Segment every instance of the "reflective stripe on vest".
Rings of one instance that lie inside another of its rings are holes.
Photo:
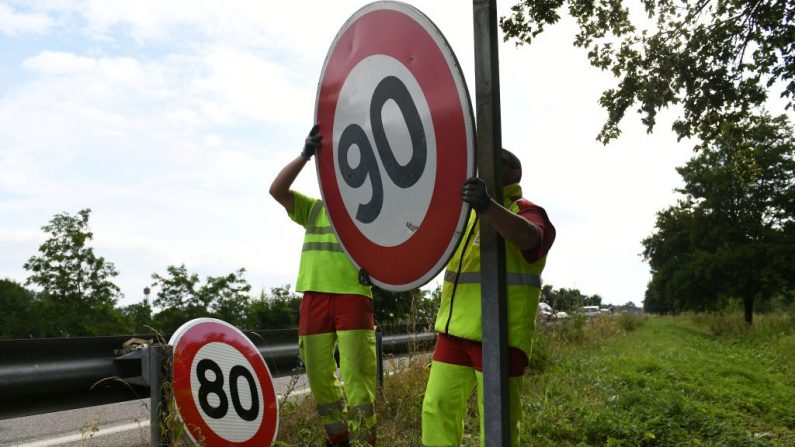
[[[326,251],[343,252],[342,247],[338,243],[322,242],[308,242],[303,244],[302,251]]]
[[[319,200],[318,200],[312,208],[308,217],[306,231],[307,234],[333,234],[333,230],[330,225],[321,227],[317,226],[317,221],[320,214],[324,207],[324,202]],[[343,252],[342,247],[336,242],[305,242],[302,247],[302,251],[322,251]]]
[[[312,226],[306,228],[306,233],[311,234],[332,234],[333,230],[330,226],[326,227],[320,227]]]
[[[321,210],[324,208],[324,203],[322,200],[318,200],[310,211],[307,221],[307,227],[314,227]]]
[[[324,201],[318,200],[310,211],[307,221],[306,234],[329,234],[333,233],[333,229],[329,226],[319,227],[316,222],[321,212],[324,207]]]
[[[541,288],[542,282],[540,276],[530,273],[506,273],[506,284],[509,285],[530,286],[538,288]],[[480,272],[461,272],[458,276],[458,284],[481,284],[481,277]],[[449,270],[446,270],[444,278],[445,281],[452,282],[456,281],[457,272]]]
[[[475,341],[482,341],[482,281],[487,280],[480,271],[482,261],[479,244],[462,243],[456,250],[447,267],[443,284],[440,306],[434,326],[435,331],[462,338]],[[521,349],[529,359],[532,349],[535,318],[541,289],[541,277],[546,261],[546,256],[533,262],[528,263],[520,248],[514,244],[505,244],[505,269],[507,316],[506,320],[509,346]],[[521,187],[516,184],[504,188],[503,194],[504,199],[503,206],[514,214],[520,213],[519,204],[513,197],[521,197]],[[467,232],[471,234],[479,231],[477,216],[472,212],[467,225]]]

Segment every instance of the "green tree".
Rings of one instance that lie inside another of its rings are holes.
[[[189,272],[183,263],[179,267],[171,265],[167,267],[165,275],[153,274],[152,287],[159,289],[153,303],[157,307],[163,309],[153,316],[154,328],[164,332],[173,332],[184,323],[192,319],[204,317],[216,317],[236,326],[244,325],[249,300],[248,293],[251,287],[244,278],[245,268],[229,274],[215,277],[209,275],[202,284],[198,274]]]
[[[226,275],[215,277],[207,277],[205,285],[200,290],[200,294],[211,296],[210,308],[214,316],[229,323],[239,327],[245,324],[247,311],[249,306],[251,286],[244,278],[245,268],[241,268],[237,271]]]
[[[663,315],[668,314],[674,314],[675,310],[673,304],[670,300],[663,299],[657,291],[658,287],[654,282],[654,278],[647,285],[644,297],[643,306],[644,312]]]
[[[198,275],[189,273],[184,264],[179,266],[167,266],[166,275],[162,276],[156,273],[152,275],[153,282],[151,286],[159,289],[152,304],[160,310],[153,317],[154,328],[164,333],[170,333],[186,322],[192,319],[210,316],[209,307],[209,302],[204,301],[198,294],[198,285],[200,280]]]
[[[135,334],[142,334],[151,332],[154,327],[153,310],[148,298],[145,298],[142,302],[129,305],[120,309],[121,313],[127,322],[127,332]]]
[[[25,284],[41,287],[41,308],[47,326],[42,328],[42,336],[72,336],[105,335],[117,332],[123,324],[123,318],[114,305],[121,295],[118,287],[110,280],[119,274],[113,264],[96,255],[88,243],[94,237],[88,226],[91,209],[84,209],[73,215],[62,213],[55,215],[49,224],[41,228],[51,236],[39,247],[40,255],[31,257],[23,266],[31,273]]]
[[[674,105],[682,106],[682,113],[672,126],[680,138],[695,135],[706,141],[717,137],[720,123],[726,119],[742,117],[767,100],[769,88],[779,82],[781,96],[787,98],[786,109],[795,105],[795,2],[790,0],[645,0],[636,5],[644,8],[646,17],[630,13],[627,2],[612,0],[597,2],[590,0],[522,0],[513,6],[511,15],[499,21],[507,39],[513,39],[519,44],[530,44],[537,35],[560,19],[564,6],[580,27],[573,45],[587,50],[587,57],[594,67],[611,72],[618,79],[616,87],[604,91],[599,102],[607,111],[607,119],[597,138],[605,144],[620,134],[619,125],[627,110],[637,105],[648,131],[653,130],[658,110]]]
[[[600,295],[596,294],[594,295],[585,297],[583,301],[583,305],[590,306],[601,306],[602,302],[602,298]]]
[[[270,295],[262,291],[258,299],[251,301],[247,314],[246,327],[253,330],[262,329],[288,329],[298,327],[299,312],[301,297],[290,290],[290,285],[286,285],[282,287],[270,288]]]
[[[658,213],[655,233],[643,240],[644,258],[649,262],[653,276],[646,297],[652,299],[648,307],[675,311],[688,310],[718,310],[729,300],[734,298],[742,300],[746,322],[752,324],[754,304],[788,292],[795,287],[795,264],[791,261],[795,248],[795,140],[792,128],[784,116],[774,117],[763,114],[725,122],[720,127],[717,140],[698,145],[696,156],[678,170],[686,185],[679,192],[686,196],[676,205]]]
[[[571,289],[565,288],[555,289],[550,285],[544,285],[541,290],[540,301],[549,304],[553,309],[553,311],[576,312],[583,306],[592,301],[597,305],[601,304],[601,298],[598,294],[591,297],[586,296],[579,289]]]
[[[16,282],[9,279],[2,279],[0,282],[0,309],[4,309],[0,314],[0,339],[26,338],[39,336],[35,312],[36,308],[35,294]]]
[[[426,291],[418,288],[407,291],[397,292],[388,291],[377,287],[373,287],[373,294],[376,323],[381,325],[415,323],[425,323],[432,322],[435,316],[442,290]]]

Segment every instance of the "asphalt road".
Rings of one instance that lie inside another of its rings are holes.
[[[150,424],[149,399],[145,399],[105,405],[4,420],[0,420],[0,447],[48,447],[53,446],[98,447],[142,447],[150,445]],[[274,378],[274,388],[280,399],[290,386],[291,377]],[[297,378],[290,395],[300,395],[308,392],[305,375]]]
[[[150,447],[150,422],[149,398],[124,402],[10,419],[0,420],[0,447],[43,447],[58,446],[81,447]],[[280,402],[286,392],[291,397],[301,396],[309,392],[306,376],[281,377],[273,379],[274,388]],[[385,375],[389,375],[410,365],[411,358],[407,356],[385,358],[384,365]],[[430,352],[412,356],[414,361],[430,363]]]

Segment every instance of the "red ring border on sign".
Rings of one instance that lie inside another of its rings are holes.
[[[190,436],[197,444],[201,438],[207,446],[268,446],[272,444],[278,432],[279,418],[278,403],[273,386],[273,381],[269,370],[257,348],[239,329],[221,320],[210,318],[198,318],[190,321],[181,326],[172,336],[169,343],[173,348],[173,379],[172,388],[177,409],[188,430]],[[262,392],[263,416],[257,432],[245,442],[232,442],[217,435],[205,422],[197,407],[193,397],[190,380],[191,368],[196,353],[205,345],[214,342],[224,343],[236,348],[253,367]],[[275,421],[270,427],[268,422],[272,421],[271,414],[275,414]],[[191,338],[185,340],[186,335]]]
[[[322,195],[333,227],[343,248],[356,267],[366,270],[374,284],[387,290],[402,291],[421,286],[431,280],[444,266],[462,238],[470,208],[460,197],[460,189],[466,179],[474,174],[474,119],[464,79],[454,55],[438,28],[423,13],[408,5],[397,2],[376,2],[361,8],[346,23],[335,38],[324,65],[317,96],[316,119],[322,132],[333,128],[337,102],[343,83],[353,68],[364,58],[378,54],[390,56],[401,62],[413,75],[422,89],[430,109],[437,143],[435,184],[428,210],[417,231],[402,244],[392,247],[379,246],[361,233],[347,212],[336,181],[333,153],[333,138],[325,138],[316,160]],[[439,116],[441,112],[454,118],[443,120]],[[463,146],[467,151],[458,151]]]

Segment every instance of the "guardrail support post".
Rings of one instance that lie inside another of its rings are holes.
[[[143,368],[145,376],[150,387],[150,433],[152,446],[167,447],[169,443],[168,438],[168,429],[165,423],[168,413],[167,393],[164,392],[165,386],[170,381],[171,351],[167,345],[153,344],[148,347],[148,356],[143,357],[147,365]]]

